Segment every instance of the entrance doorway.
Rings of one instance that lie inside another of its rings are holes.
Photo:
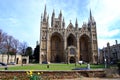
[[[51,39],[51,48],[50,46],[51,52],[51,56],[50,61],[53,63],[57,63],[64,62],[64,53],[63,55],[64,51],[64,44],[63,39],[61,35],[58,33],[56,32],[52,34]]]
[[[73,57],[70,58],[70,63],[75,63],[75,58]]]
[[[84,34],[85,35],[82,35],[79,41],[80,49],[80,59],[78,59],[86,62],[89,62],[90,60],[90,55],[91,57],[90,52],[90,43],[89,42],[90,40],[88,36]]]

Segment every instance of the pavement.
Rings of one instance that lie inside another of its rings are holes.
[[[53,79],[56,80],[120,80],[120,78],[92,78],[82,77],[82,78],[70,79]]]

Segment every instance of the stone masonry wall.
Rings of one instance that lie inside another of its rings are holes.
[[[37,70],[32,72],[37,74],[38,72],[42,73],[41,72],[43,73],[39,75],[45,80],[46,79],[50,80],[48,79],[69,79],[80,78],[81,76],[88,77],[105,77],[105,71],[103,70],[89,70],[75,71],[41,71]],[[7,71],[0,71],[0,80],[3,79],[1,80],[5,79],[4,80],[12,79],[13,80],[15,78],[17,78],[17,80],[29,80],[27,73],[26,72],[28,71],[9,71],[5,70]]]

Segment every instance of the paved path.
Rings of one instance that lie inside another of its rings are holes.
[[[91,78],[81,77],[83,78],[71,79],[59,79],[60,80],[120,80],[120,78]],[[55,78],[54,80],[56,80]],[[57,79],[57,80],[58,80],[58,79]]]

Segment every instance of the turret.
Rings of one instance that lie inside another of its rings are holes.
[[[51,21],[51,27],[56,27],[63,28],[62,25],[64,24],[62,20],[62,11],[60,9],[60,12],[57,19],[56,17],[55,19],[55,14],[54,9],[52,14]]]
[[[63,20],[62,25],[64,29],[65,27],[64,17]]]
[[[91,9],[90,10],[90,20],[92,20],[92,16]]]
[[[60,13],[58,19],[59,17],[59,24],[62,29],[62,11],[60,9]]]
[[[92,17],[91,9],[90,11],[89,18],[88,22],[89,26],[92,25],[96,25],[96,23],[93,16]]]
[[[45,4],[44,14],[43,19],[44,22],[46,22],[47,18],[46,6]]]
[[[78,26],[78,22],[76,17],[75,27],[77,30]]]
[[[108,41],[107,46],[108,47],[110,47],[110,43]]]
[[[41,28],[43,28],[43,27],[47,29],[49,26],[49,14],[47,17],[46,5],[45,6],[45,7],[43,15],[41,13]]]
[[[51,19],[51,28],[53,26],[54,22],[55,15],[54,8],[53,11]]]
[[[116,46],[118,44],[117,40],[115,40]]]
[[[60,9],[59,19],[62,19],[62,11]]]

